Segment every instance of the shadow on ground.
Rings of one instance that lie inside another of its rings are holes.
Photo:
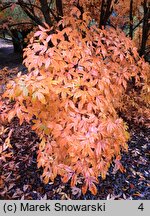
[[[25,66],[22,65],[22,54],[20,53],[14,53],[13,44],[12,45],[11,41],[7,41],[3,39],[0,38],[0,70],[4,68],[4,67],[8,67],[8,69],[12,69],[18,67],[19,71],[25,70]]]

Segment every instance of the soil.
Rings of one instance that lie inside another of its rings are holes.
[[[59,175],[55,180],[55,181],[45,185],[42,181],[42,169],[38,169],[36,161],[39,138],[31,129],[31,125],[24,123],[20,126],[17,118],[13,118],[15,119],[9,124],[3,126],[7,128],[6,132],[2,133],[0,137],[0,146],[2,146],[8,136],[8,132],[12,130],[12,134],[10,138],[10,141],[12,148],[6,150],[7,156],[6,160],[0,160],[0,199],[9,199],[7,200],[16,199],[39,200],[43,199],[58,200],[62,199],[99,200],[133,200],[150,200],[150,163],[149,159],[150,153],[150,131],[148,128],[138,127],[131,123],[129,129],[131,136],[131,138],[128,144],[129,148],[128,153],[122,153],[122,157],[121,162],[127,172],[121,173],[119,170],[115,175],[113,172],[113,163],[110,168],[105,180],[102,180],[99,176],[99,184],[97,184],[98,193],[94,197],[89,191],[84,195],[81,194],[81,189],[82,183],[73,188],[71,188],[69,183],[63,184]],[[7,67],[11,70],[17,67],[21,70],[27,70],[22,64],[22,59],[20,54],[14,54],[12,44],[11,44],[0,39],[0,69]],[[10,152],[12,156],[8,156]]]

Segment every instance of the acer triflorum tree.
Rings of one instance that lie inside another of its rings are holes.
[[[43,167],[43,174],[44,182],[47,183],[54,180],[57,175],[61,175],[63,183],[71,180],[72,187],[78,184],[79,179],[83,180],[82,192],[85,194],[88,188],[95,195],[97,191],[95,184],[98,182],[98,176],[101,176],[104,180],[111,163],[114,163],[114,173],[118,170],[124,171],[120,161],[122,151],[127,151],[128,148],[127,143],[129,136],[126,124],[118,115],[117,110],[123,109],[124,104],[122,104],[123,99],[126,95],[126,91],[132,79],[135,78],[135,86],[143,91],[143,86],[147,83],[148,66],[139,56],[131,40],[125,36],[123,32],[112,28],[104,29],[100,29],[93,25],[89,25],[91,19],[88,13],[83,13],[81,20],[80,18],[81,12],[75,7],[71,11],[70,17],[65,17],[58,23],[58,27],[55,28],[47,26],[46,28],[40,27],[31,40],[29,45],[25,50],[24,56],[25,58],[24,62],[27,67],[29,72],[27,75],[19,76],[15,81],[11,81],[8,85],[4,97],[8,97],[15,102],[14,108],[9,113],[2,116],[3,119],[8,118],[9,122],[16,115],[20,120],[20,124],[25,120],[28,122],[32,121],[33,125],[32,129],[36,131],[42,141],[39,143],[38,158],[37,156],[38,167]],[[59,25],[64,29],[60,31]],[[144,91],[148,91],[145,87]]]

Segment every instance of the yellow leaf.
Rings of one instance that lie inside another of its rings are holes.
[[[74,98],[78,98],[81,97],[84,92],[80,91],[78,91],[74,94]]]
[[[39,92],[38,95],[38,99],[44,104],[46,104],[46,102],[45,98],[43,94]]]

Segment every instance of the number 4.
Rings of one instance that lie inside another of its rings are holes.
[[[141,203],[138,208],[139,210],[143,211],[144,210],[143,203]]]

